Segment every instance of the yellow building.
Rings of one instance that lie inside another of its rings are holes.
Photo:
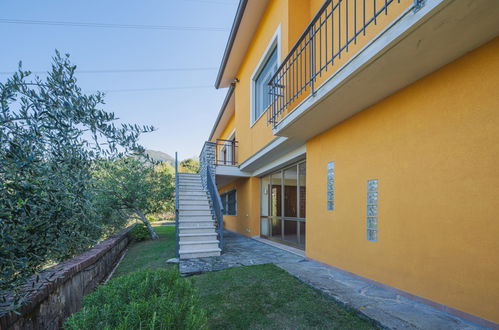
[[[488,326],[499,327],[499,0],[241,0],[216,82],[216,88],[228,88],[227,96],[201,154],[203,176],[209,167],[217,184],[225,212],[223,227],[248,236],[256,236],[302,249],[307,257],[393,288],[424,302]]]

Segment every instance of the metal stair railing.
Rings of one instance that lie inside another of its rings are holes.
[[[211,170],[208,166],[206,172],[207,176],[206,181],[207,179],[207,189],[211,200],[217,223],[217,231],[219,243],[219,247],[223,253],[223,229],[223,205],[215,183],[212,175],[211,174]]]
[[[178,161],[178,156],[176,151],[175,153],[175,215],[176,237],[176,247],[175,249],[177,258],[180,258],[179,247],[180,247],[179,243],[179,182]]]

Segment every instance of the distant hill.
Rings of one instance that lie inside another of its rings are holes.
[[[145,153],[153,160],[156,161],[164,162],[168,162],[172,164],[175,162],[174,158],[168,154],[160,151],[154,150],[146,149]]]

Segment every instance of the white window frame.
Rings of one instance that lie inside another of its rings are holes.
[[[255,69],[251,76],[250,83],[250,129],[267,111],[263,111],[256,119],[255,116],[255,98],[256,90],[255,86],[256,82],[256,79],[262,70],[273,50],[276,49],[277,51],[277,64],[279,68],[281,61],[281,25],[279,25],[266,48]]]
[[[227,154],[227,159],[225,160],[224,165],[227,165],[228,162],[231,165],[233,165],[235,160],[235,154],[233,154],[235,151],[235,145],[233,145],[233,143],[225,141],[224,144],[222,148],[222,152],[227,151],[226,156]],[[235,128],[231,133],[227,139],[228,140],[235,140]]]

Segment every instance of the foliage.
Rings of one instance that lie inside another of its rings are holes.
[[[104,102],[102,93],[87,95],[82,92],[74,75],[76,67],[70,63],[69,55],[63,56],[56,52],[51,70],[44,81],[19,67],[19,71],[0,85],[0,291],[14,289],[49,261],[60,261],[76,254],[95,244],[103,235],[116,229],[119,225],[98,217],[94,205],[94,195],[92,175],[92,167],[96,158],[111,158],[117,155],[144,150],[136,143],[140,133],[150,131],[153,127],[140,127],[136,125],[115,125],[116,116],[99,108]],[[19,303],[16,298],[11,307]]]
[[[204,311],[200,308],[196,291],[188,280],[180,277],[178,270],[172,268],[167,270],[144,270],[121,276],[113,279],[105,285],[101,285],[92,293],[84,297],[83,308],[66,320],[64,327],[66,329],[150,329],[206,329],[206,316]]]
[[[147,215],[169,210],[173,203],[174,181],[172,176],[161,169],[152,164],[133,157],[126,157],[118,159],[99,161],[95,175],[96,179],[96,184],[98,188],[96,198],[98,208],[105,219],[136,219],[141,221],[146,225],[150,232],[152,240],[158,238],[146,217]]]
[[[144,224],[137,224],[130,230],[129,234],[134,241],[141,241],[145,240],[149,238],[149,232],[147,228]]]
[[[179,172],[190,173],[198,173],[200,168],[200,161],[196,159],[190,158],[184,160],[179,163]]]
[[[159,221],[161,219],[155,214],[149,214],[151,215],[147,215],[146,217],[148,221],[152,223],[155,222]]]

